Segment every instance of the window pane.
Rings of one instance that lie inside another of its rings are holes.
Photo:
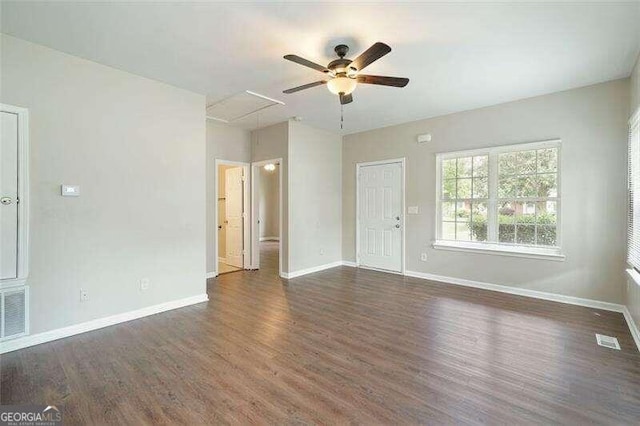
[[[444,200],[455,199],[456,197],[456,179],[447,179],[443,181],[442,190],[442,197]]]
[[[520,244],[524,244],[531,245],[535,244],[535,225],[531,224],[523,225],[518,224],[516,227],[516,243]]]
[[[469,223],[463,223],[457,222],[456,225],[457,228],[456,233],[456,240],[469,241],[470,239],[470,232]]]
[[[442,225],[442,238],[446,240],[455,240],[455,226],[456,226],[455,222],[443,222]]]
[[[443,160],[442,163],[442,176],[443,180],[446,179],[454,179],[456,176],[456,159],[449,159],[447,160]]]
[[[521,151],[516,153],[517,161],[517,174],[532,174],[536,173],[537,166],[536,161],[536,151],[532,150],[533,151]]]
[[[557,225],[556,201],[544,201],[536,203],[536,223],[540,225]]]
[[[499,198],[512,198],[516,196],[517,189],[518,183],[517,178],[513,177],[501,177],[499,179],[498,190],[498,194]]]
[[[474,241],[487,241],[487,204],[483,202],[481,203],[473,203],[471,208],[472,212],[471,229],[471,239]]]
[[[556,172],[557,168],[557,148],[551,148],[545,149],[538,150],[537,156],[537,160],[538,164],[537,171],[538,173],[551,172]]]
[[[517,180],[516,197],[536,197],[537,195],[536,179],[535,175],[529,175],[527,176],[519,176]]]
[[[557,245],[556,232],[556,226],[537,226],[537,244],[540,245],[553,246]]]
[[[488,198],[488,182],[487,178],[473,178],[473,198]]]
[[[473,177],[483,177],[488,176],[488,156],[477,156],[473,158]]]
[[[541,197],[557,197],[557,177],[555,173],[552,174],[541,174],[537,176],[538,196]]]
[[[515,236],[515,225],[509,224],[504,224],[500,223],[498,228],[499,234],[499,242],[504,243],[513,243]]]
[[[499,171],[499,175],[503,176],[506,175],[514,175],[517,173],[516,160],[516,153],[503,153],[498,156]]]
[[[514,205],[515,210],[514,214],[515,218],[515,222],[521,224],[535,224],[535,203],[516,202]]]
[[[498,211],[499,223],[510,224],[515,223],[515,208],[513,202],[504,202],[499,205]]]
[[[458,179],[457,182],[457,199],[462,199],[471,198],[471,179]]]
[[[457,178],[464,177],[471,177],[472,173],[472,157],[457,158]]]
[[[447,221],[455,221],[455,202],[442,202],[442,208],[441,206],[442,214],[442,220]]]
[[[470,220],[471,214],[471,203],[467,201],[461,201],[457,203],[456,217],[456,221],[459,222],[467,222]]]

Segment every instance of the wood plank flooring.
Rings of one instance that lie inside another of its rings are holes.
[[[481,424],[640,424],[640,357],[621,314],[436,283],[377,272],[341,267],[286,281],[277,277],[277,243],[264,243],[260,271],[226,274],[207,282],[211,301],[3,355],[0,360],[2,404],[44,403],[62,406],[67,424]],[[618,337],[623,350],[616,351],[595,345],[595,332]]]

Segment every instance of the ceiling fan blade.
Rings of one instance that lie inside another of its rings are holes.
[[[359,83],[390,86],[397,87],[404,87],[408,84],[409,80],[408,78],[392,77],[385,76],[365,75],[357,75],[356,78]]]
[[[377,42],[364,52],[357,57],[349,66],[356,68],[356,70],[360,71],[370,64],[387,54],[391,51],[391,47],[381,42]]]
[[[290,55],[285,55],[283,58],[296,63],[316,70],[322,72],[328,72],[329,70],[325,67],[315,63],[296,55],[288,54]]]
[[[289,89],[283,91],[283,93],[288,94],[303,90],[317,86],[322,85],[327,83],[327,81],[322,80],[324,81],[319,81],[303,85]]]
[[[345,95],[341,94],[340,97],[340,103],[343,105],[353,102],[353,99],[352,94],[349,94]]]

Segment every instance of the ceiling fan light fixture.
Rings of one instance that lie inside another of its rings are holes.
[[[267,171],[274,171],[276,167],[275,164],[271,163],[264,165],[264,169]]]
[[[355,89],[357,85],[357,81],[355,79],[344,76],[339,76],[332,79],[327,82],[327,86],[330,92],[338,96],[341,93],[345,95],[351,94]]]

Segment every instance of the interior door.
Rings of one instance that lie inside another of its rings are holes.
[[[358,263],[363,266],[398,272],[402,272],[402,230],[403,198],[402,163],[395,162],[386,164],[363,166],[359,168],[358,185],[359,207],[359,244]]]
[[[225,178],[226,218],[227,222],[226,237],[226,258],[227,264],[243,269],[243,239],[244,241],[243,228],[244,221],[243,214],[243,201],[244,197],[243,190],[243,167],[236,167],[225,170]]]
[[[13,113],[1,112],[0,131],[0,279],[17,279],[18,218],[18,132],[18,115]]]

